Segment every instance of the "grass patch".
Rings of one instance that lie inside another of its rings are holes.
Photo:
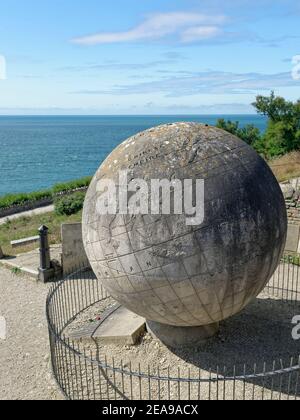
[[[92,179],[92,177],[84,177],[82,178],[77,180],[69,181],[71,182],[60,183],[55,185],[52,190],[54,194],[57,194],[74,190],[81,188],[88,187]]]
[[[300,266],[300,255],[298,254],[294,254],[296,255],[284,255],[283,257],[283,261],[287,263],[294,264],[292,265]]]
[[[280,157],[272,160],[268,162],[268,163],[277,179],[280,182],[286,181],[290,179],[300,177],[300,151],[295,151]]]
[[[62,216],[58,215],[53,212],[40,215],[36,215],[32,217],[23,217],[19,219],[12,220],[0,226],[0,243],[4,254],[13,256],[19,254],[30,251],[38,247],[36,244],[29,245],[15,249],[11,248],[10,241],[21,239],[28,237],[35,236],[38,234],[38,228],[42,225],[46,225],[49,229],[49,238],[50,244],[56,244],[61,243],[61,224],[64,223],[81,222],[82,213],[81,211],[76,214],[69,216],[64,215]]]

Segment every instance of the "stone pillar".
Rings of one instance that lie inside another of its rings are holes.
[[[39,228],[40,242],[40,259],[39,276],[39,280],[45,283],[54,277],[55,271],[51,266],[50,251],[48,237],[48,228],[44,225]]]
[[[2,251],[1,246],[0,247],[0,259],[4,258],[4,255]]]

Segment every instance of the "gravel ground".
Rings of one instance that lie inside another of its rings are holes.
[[[231,367],[236,364],[236,375],[243,373],[243,365],[247,364],[247,373],[253,373],[253,363],[258,363],[256,373],[263,371],[263,361],[267,362],[267,369],[272,370],[272,361],[282,359],[285,367],[290,357],[294,356],[293,364],[300,353],[299,343],[291,339],[291,319],[294,314],[299,314],[299,305],[293,305],[283,300],[283,296],[271,300],[268,294],[263,293],[258,299],[243,312],[222,324],[219,335],[205,345],[192,349],[169,349],[146,334],[139,345],[133,347],[103,346],[92,343],[78,343],[82,349],[98,353],[102,362],[108,355],[109,365],[114,357],[114,363],[120,365],[121,359],[126,372],[132,369],[138,372],[140,364],[146,374],[148,370],[153,374],[176,378],[180,369],[180,376],[196,378],[200,371],[203,379],[221,372],[224,366]],[[45,315],[45,303],[48,287],[23,276],[15,276],[10,271],[0,268],[0,315],[6,318],[8,329],[7,340],[0,340],[0,399],[16,399],[53,400],[62,398],[52,378],[49,362],[48,336]],[[221,395],[230,400],[235,392],[236,397],[245,399],[278,398],[285,399],[288,393],[300,397],[298,386],[299,372],[282,379],[278,378],[264,383],[263,379],[227,383],[225,388],[221,381],[210,386],[204,382],[201,387],[201,398],[216,398]],[[136,376],[131,381],[129,375],[112,375],[110,371],[106,373],[109,379],[114,382],[119,390],[125,389],[128,398],[132,395],[138,399],[148,399],[151,390],[151,399],[155,400],[162,396],[172,399],[180,398],[184,399],[198,398],[200,390],[197,383],[188,388],[188,383],[180,384],[173,380],[170,387],[167,380],[159,382],[154,379],[149,384],[147,379],[140,380]],[[104,310],[112,305],[113,300],[109,298],[83,312],[69,327],[66,333],[76,330],[101,315]],[[81,372],[84,379],[83,392],[91,386],[96,370],[77,361],[76,372]],[[96,392],[107,398],[114,398],[115,389],[110,387],[105,391],[107,383],[100,371],[102,379]],[[74,375],[73,358],[69,367],[69,376]],[[67,367],[71,360],[65,360]],[[294,289],[300,286],[297,281]],[[276,369],[283,367],[276,364]],[[83,398],[79,393],[78,398]],[[231,376],[232,372],[226,372]]]
[[[56,386],[51,373],[50,366],[48,340],[47,325],[45,315],[45,304],[48,287],[24,276],[16,276],[8,270],[0,268],[0,316],[5,317],[7,325],[7,335],[6,340],[0,340],[0,399],[5,400],[50,400],[63,399]]]
[[[297,364],[300,352],[300,343],[292,339],[291,330],[291,321],[293,316],[299,313],[300,306],[283,301],[280,297],[270,299],[269,294],[263,293],[241,313],[222,323],[219,334],[205,344],[195,348],[179,348],[175,350],[167,347],[147,334],[141,340],[138,346],[128,346],[104,345],[90,341],[83,341],[79,344],[82,351],[90,352],[99,354],[102,361],[108,360],[108,365],[122,366],[127,370],[131,369],[136,372],[141,368],[144,373],[150,372],[162,376],[198,378],[200,368],[202,380],[218,373],[222,376],[225,365],[228,376],[258,373],[265,371],[279,370],[284,367]],[[203,383],[201,389],[201,399],[215,399],[221,396],[227,399],[231,399],[234,392],[237,399],[286,399],[288,395],[299,398],[299,371],[292,374],[267,380],[261,379],[226,383],[226,389],[222,381],[211,385]],[[152,399],[166,398],[171,399],[199,399],[199,385],[194,385],[188,389],[188,383],[182,384],[180,390],[175,380],[168,389],[167,381],[161,381],[159,390],[157,381],[153,380],[149,385],[146,379],[141,382],[135,377],[130,384],[129,377],[107,373],[109,378],[116,383],[119,390],[124,389],[138,399],[148,399],[150,386]],[[113,302],[111,298],[92,307],[80,314],[68,328],[67,334],[88,325],[107,308],[111,306]],[[105,389],[102,383],[102,398],[114,398],[114,389]],[[87,375],[89,383],[94,373],[88,369]],[[69,372],[73,371],[74,367],[69,366]],[[82,374],[86,377],[86,369]]]

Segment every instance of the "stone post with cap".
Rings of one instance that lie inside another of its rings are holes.
[[[48,232],[49,230],[47,226],[44,225],[39,228],[40,242],[40,259],[39,276],[39,280],[45,283],[55,276],[55,271],[51,264],[50,253],[49,243],[48,238]]]

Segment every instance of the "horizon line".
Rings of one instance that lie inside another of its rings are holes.
[[[231,115],[236,116],[252,116],[265,117],[257,113],[232,113],[211,113],[207,114],[199,113],[187,113],[165,114],[0,114],[0,117],[166,117],[187,116],[227,116]]]

